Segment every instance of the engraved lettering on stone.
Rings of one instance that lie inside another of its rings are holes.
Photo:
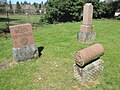
[[[27,45],[29,41],[28,40],[27,38],[21,38],[20,42],[22,46],[23,46]]]

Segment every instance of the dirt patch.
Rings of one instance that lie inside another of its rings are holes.
[[[8,61],[3,61],[5,62],[0,63],[0,69],[3,69],[8,68],[14,65],[16,63]]]

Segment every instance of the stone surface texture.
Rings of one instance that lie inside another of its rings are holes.
[[[92,23],[93,11],[93,5],[91,3],[87,3],[84,5],[83,16],[83,25],[90,25],[91,27]]]
[[[83,43],[91,43],[91,42],[95,41],[96,37],[96,33],[94,32],[78,32],[77,39],[79,41]]]
[[[97,81],[101,75],[103,71],[104,65],[104,61],[100,59],[99,59],[95,61],[90,64],[86,65],[85,67],[81,68],[76,64],[74,64],[73,68],[74,66],[74,78],[81,82],[81,84],[86,84]]]
[[[29,59],[34,58],[37,56],[38,56],[38,50],[37,46],[33,45],[28,45],[23,47],[17,48],[13,48],[13,57],[16,62],[25,60]]]
[[[96,44],[92,45],[88,47],[77,52],[75,56],[76,58],[75,62],[80,66],[83,66],[88,63],[91,62],[91,61],[96,59],[100,57],[104,54],[104,49],[102,45],[100,44]]]
[[[23,47],[27,45],[31,45],[34,44],[34,39],[32,33],[32,28],[31,24],[27,23],[28,24],[21,24],[8,27],[10,28],[10,32],[13,42],[13,46],[14,48],[18,48]]]
[[[78,42],[79,41],[80,41],[84,43],[88,43],[94,41],[96,37],[96,33],[94,32],[92,23],[93,11],[93,5],[91,3],[87,3],[84,5],[83,16],[83,22],[81,26],[80,27],[80,31],[77,35]]]

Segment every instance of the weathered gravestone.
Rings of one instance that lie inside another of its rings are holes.
[[[80,41],[84,43],[86,43],[91,42],[95,40],[96,34],[93,29],[92,23],[93,11],[93,5],[91,3],[87,3],[84,5],[83,16],[83,22],[81,26],[80,27],[80,31],[77,36],[78,41]]]
[[[21,24],[8,27],[10,28],[10,32],[13,42],[13,57],[16,62],[28,59],[35,58],[33,57],[37,56],[38,52],[38,50],[36,46],[35,44],[34,46],[34,39],[32,33],[32,28],[31,24],[27,23],[29,24]]]
[[[87,83],[98,81],[101,74],[103,70],[104,66],[104,61],[101,59],[100,58],[104,53],[104,49],[102,45],[100,44],[96,44],[94,45],[93,45],[89,47],[79,51],[76,53],[76,58],[75,63],[77,64],[74,64],[74,77],[78,80],[83,84],[89,84]]]

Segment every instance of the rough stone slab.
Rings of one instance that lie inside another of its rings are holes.
[[[95,80],[99,79],[99,77],[103,71],[104,65],[104,61],[100,59],[99,59],[95,61],[90,64],[86,65],[84,68],[80,68],[77,64],[74,64],[73,68],[74,66],[74,78],[81,82],[82,84],[86,84],[87,83],[97,81]]]
[[[77,35],[77,40],[82,42],[85,43],[93,42],[96,38],[96,33],[94,32],[79,32]]]
[[[38,56],[38,50],[37,46],[33,45],[26,45],[26,46],[19,48],[13,48],[13,57],[16,62],[25,60],[33,58],[36,56]]]

